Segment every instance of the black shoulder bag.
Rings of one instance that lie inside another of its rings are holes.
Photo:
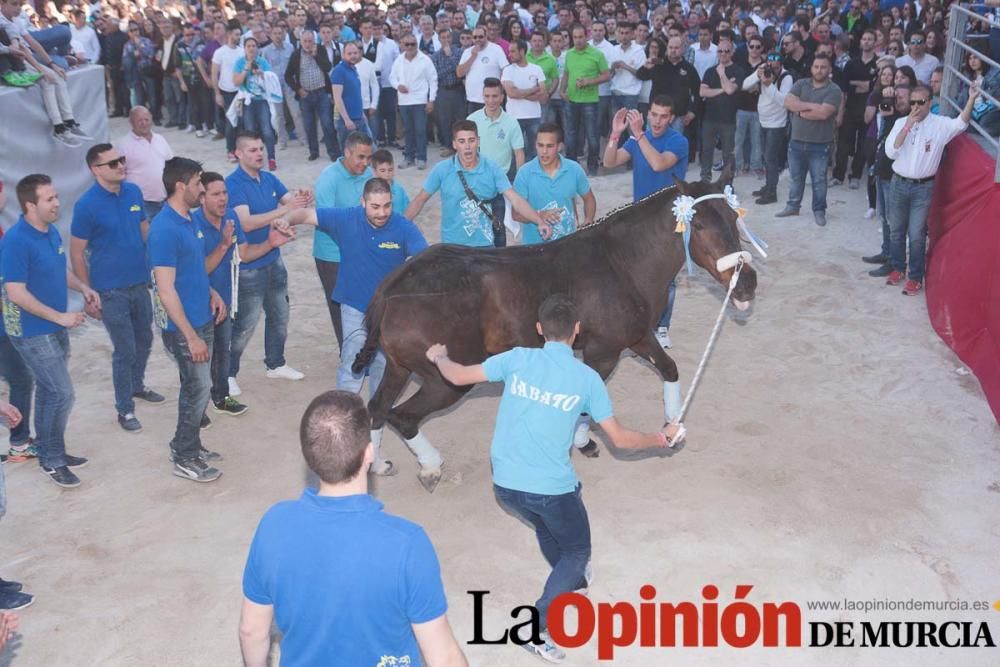
[[[491,220],[495,247],[506,247],[506,231],[502,221],[502,214],[498,215],[491,205],[488,204],[481,199],[472,191],[456,161],[456,171],[465,192],[467,198],[475,202],[483,214]]]

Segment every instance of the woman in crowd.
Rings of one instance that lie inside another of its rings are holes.
[[[893,85],[899,87],[905,86],[911,88],[911,89],[918,84],[918,80],[914,70],[909,66],[904,65],[904,66],[897,68],[894,76]]]
[[[524,28],[517,15],[512,15],[505,18],[503,22],[503,26],[501,30],[501,37],[509,43],[515,40],[523,39],[527,39]]]
[[[974,53],[967,53],[962,72],[971,80],[979,83],[980,90],[987,93],[996,99],[1000,99],[1000,69],[993,68]],[[981,96],[973,108],[972,115],[972,120],[980,124],[992,136],[1000,136],[1000,112],[994,103]],[[958,99],[959,106],[963,107],[968,99],[969,86],[963,83]]]
[[[276,167],[275,150],[276,136],[271,120],[271,114],[263,74],[272,70],[264,58],[258,55],[258,44],[256,38],[248,37],[244,39],[244,56],[237,59],[234,65],[233,81],[241,90],[249,95],[250,99],[244,104],[242,112],[242,125],[247,131],[259,133],[267,150],[269,169],[273,171]]]
[[[868,199],[868,209],[865,215],[866,220],[875,216],[878,193],[876,189],[877,179],[877,174],[875,170],[877,154],[877,143],[879,135],[879,128],[876,119],[883,98],[883,94],[892,88],[894,84],[896,71],[894,64],[886,63],[879,68],[877,84],[867,98],[864,118],[867,125],[865,147],[866,151],[868,171],[867,189]]]

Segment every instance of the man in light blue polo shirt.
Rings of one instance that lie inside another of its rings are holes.
[[[583,168],[576,162],[559,154],[559,146],[562,140],[562,133],[557,124],[545,123],[540,126],[536,134],[536,157],[524,165],[518,172],[514,182],[514,188],[536,211],[555,210],[559,212],[560,218],[554,225],[549,241],[558,239],[574,232],[577,227],[575,197],[581,197],[584,205],[584,221],[582,226],[593,224],[597,206],[596,198],[590,186]],[[523,245],[539,244],[543,242],[536,226],[528,224],[523,227]]]
[[[578,416],[583,412],[590,412],[618,448],[646,448],[670,446],[681,427],[674,423],[655,433],[641,433],[625,428],[615,418],[605,384],[598,373],[575,358],[572,346],[581,329],[574,303],[567,295],[553,294],[540,305],[536,327],[545,340],[544,348],[517,348],[491,357],[480,365],[466,366],[448,359],[446,346],[437,343],[428,349],[427,356],[447,380],[458,387],[488,381],[505,383],[491,447],[491,458],[495,493],[499,503],[535,528],[540,547],[552,570],[536,606],[541,620],[543,644],[535,645],[522,635],[525,648],[551,662],[561,662],[566,654],[545,633],[548,607],[556,596],[589,586],[591,546],[589,519],[582,500],[580,483],[570,461],[570,449]]]
[[[366,374],[353,374],[351,366],[367,340],[364,316],[373,295],[384,278],[409,258],[426,248],[427,244],[419,229],[409,220],[392,211],[391,185],[382,178],[372,178],[365,184],[359,206],[348,208],[333,208],[303,209],[290,213],[286,220],[290,225],[307,224],[315,225],[340,244],[343,249],[342,265],[331,298],[339,304],[345,334],[337,376],[337,388],[360,393]],[[385,371],[385,358],[380,349],[369,367],[369,392],[373,397]],[[373,432],[376,460],[373,472],[384,476],[396,473],[392,463],[379,458],[380,433]],[[440,467],[440,458],[435,449],[433,461],[424,456],[421,466],[435,468]]]
[[[552,232],[551,225],[559,220],[559,213],[555,210],[536,212],[512,187],[507,177],[496,163],[479,155],[478,128],[472,120],[462,120],[455,123],[453,130],[453,145],[456,155],[437,164],[428,176],[423,187],[413,200],[403,216],[413,221],[434,193],[441,190],[441,241],[474,247],[492,247],[496,238],[494,224],[502,225],[502,221],[493,222],[490,202],[500,193],[510,202],[514,211],[526,221],[536,224],[542,238],[548,238]]]
[[[286,364],[284,353],[289,320],[288,275],[277,247],[252,262],[241,263],[237,315],[232,334],[229,396],[239,396],[241,391],[236,379],[239,373],[241,357],[252,336],[262,311],[265,317],[264,358],[267,378],[301,380],[305,375]],[[237,213],[249,243],[256,244],[267,240],[271,223],[291,210],[312,204],[312,193],[308,190],[289,191],[273,173],[263,170],[265,155],[263,141],[256,134],[241,134],[235,143],[239,165],[226,179],[230,205]]]
[[[344,155],[321,173],[315,185],[316,206],[322,208],[340,208],[357,206],[361,201],[365,183],[373,176],[369,165],[374,146],[370,135],[360,132],[350,132],[343,141]],[[340,312],[340,304],[331,298],[335,290],[341,259],[341,252],[336,242],[320,229],[316,229],[313,236],[313,255],[339,348],[343,345],[343,331]]]
[[[658,95],[652,100],[647,117],[648,129],[643,129],[643,119],[637,110],[620,109],[613,118],[611,136],[604,155],[604,164],[608,169],[632,160],[633,200],[637,201],[674,184],[675,180],[685,180],[688,163],[688,142],[685,136],[672,128],[674,102],[667,95]],[[664,348],[670,348],[672,344],[669,333],[676,290],[676,281],[671,281],[667,306],[659,321],[655,334],[658,341]],[[619,139],[627,125],[632,134],[621,148],[617,148]]]
[[[222,456],[203,448],[200,436],[201,426],[210,395],[210,360],[214,341],[213,326],[228,315],[222,299],[210,286],[206,270],[203,234],[191,216],[190,210],[199,204],[204,188],[201,183],[202,165],[188,158],[176,157],[166,161],[163,178],[168,197],[162,211],[152,220],[148,240],[148,259],[153,277],[155,320],[160,329],[164,346],[177,362],[181,383],[178,401],[178,421],[170,447],[174,475],[196,482],[213,482],[221,476],[221,472],[207,463]]]
[[[68,367],[70,348],[68,330],[84,322],[84,313],[67,312],[67,287],[83,293],[88,312],[99,312],[100,296],[67,269],[65,249],[55,223],[59,218],[60,200],[50,177],[42,174],[30,174],[17,183],[16,191],[22,214],[0,241],[0,278],[2,289],[4,325],[11,343],[35,377],[35,443],[42,472],[58,485],[67,488],[79,486],[80,481],[71,469],[87,466],[88,459],[66,454],[65,433],[74,398],[74,391]]]
[[[138,186],[125,180],[125,158],[111,143],[93,145],[87,152],[86,161],[96,181],[75,204],[73,214],[70,250],[73,270],[78,279],[95,289],[101,296],[101,318],[112,342],[112,374],[118,423],[126,432],[137,433],[143,429],[134,413],[136,397],[152,403],[163,403],[163,395],[144,387],[144,377],[153,339],[151,302],[147,286],[149,277],[145,262],[145,239],[149,227],[141,191]]]
[[[349,133],[357,131],[372,136],[364,110],[360,78],[355,65],[363,58],[358,43],[350,42],[343,46],[343,59],[330,72],[334,104],[335,125],[340,145],[344,146]]]

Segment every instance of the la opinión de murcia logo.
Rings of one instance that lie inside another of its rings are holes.
[[[656,601],[657,591],[651,584],[639,588],[639,601],[595,602],[580,593],[565,593],[556,597],[549,608],[544,626],[553,642],[564,649],[580,648],[596,637],[598,660],[612,660],[616,649],[627,647],[659,648],[732,647],[803,648],[803,622],[801,606],[794,601],[772,602],[749,602],[752,585],[736,585],[732,600],[719,602],[719,587],[709,584],[701,589],[702,600],[676,602]],[[943,647],[948,648],[995,647],[988,623],[984,621],[878,621],[840,621],[834,622],[808,621],[808,648],[841,647]],[[510,617],[517,622],[500,633],[487,634],[484,624],[484,606],[489,590],[468,590],[473,599],[473,637],[467,644],[480,645],[542,643],[540,614],[534,606],[522,605],[511,610]],[[530,629],[530,636],[520,630]]]

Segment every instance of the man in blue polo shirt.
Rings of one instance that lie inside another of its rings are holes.
[[[369,165],[373,150],[373,142],[370,135],[357,131],[349,133],[342,141],[345,155],[323,170],[315,184],[316,206],[322,208],[340,208],[357,206],[361,200],[364,185],[373,175]],[[340,313],[340,304],[331,298],[335,288],[341,260],[341,252],[336,242],[320,229],[316,229],[313,235],[313,256],[339,347],[343,345],[343,331]]]
[[[345,334],[337,376],[337,388],[360,393],[366,374],[353,374],[350,367],[367,340],[364,316],[371,299],[382,280],[410,257],[425,249],[427,244],[419,229],[409,220],[392,211],[391,186],[383,178],[372,178],[365,184],[360,205],[350,208],[333,208],[303,209],[290,213],[286,221],[291,225],[304,224],[315,225],[339,244],[343,251],[340,272],[331,298],[339,304]],[[373,397],[385,371],[385,358],[380,349],[369,367],[369,392]],[[378,458],[381,435],[373,431],[376,459],[373,472],[384,476],[396,473],[392,463]],[[435,461],[424,457],[421,466],[435,468],[440,467],[440,457],[434,450]]]
[[[448,382],[460,386],[489,381],[505,383],[491,448],[494,491],[500,504],[535,528],[539,545],[552,570],[536,606],[543,626],[539,645],[523,634],[519,639],[526,649],[551,662],[562,662],[566,654],[545,633],[547,609],[557,595],[590,586],[591,545],[589,520],[582,499],[581,486],[570,460],[570,448],[578,416],[587,411],[601,425],[616,447],[632,449],[672,446],[682,427],[672,423],[655,433],[642,433],[625,428],[615,418],[605,384],[598,373],[574,357],[572,346],[581,329],[574,302],[564,294],[553,294],[539,306],[537,332],[546,340],[543,348],[517,348],[491,357],[480,365],[466,366],[448,359],[446,346],[437,343],[428,349],[427,356]]]
[[[135,398],[152,403],[163,403],[163,395],[144,387],[144,376],[153,340],[151,303],[147,287],[149,276],[145,261],[145,239],[149,231],[141,190],[138,186],[125,180],[125,158],[113,145],[104,143],[91,147],[86,154],[86,161],[96,181],[77,202],[73,211],[70,251],[73,271],[79,280],[95,289],[101,297],[101,317],[112,343],[112,374],[118,423],[126,432],[139,433],[143,427],[135,415]]]
[[[11,343],[36,378],[35,401],[36,443],[41,470],[58,485],[67,488],[79,486],[80,481],[71,469],[86,466],[87,459],[66,454],[65,433],[74,398],[73,386],[68,367],[70,344],[67,329],[79,326],[84,320],[84,313],[67,312],[67,287],[82,293],[89,312],[98,312],[101,304],[99,295],[68,270],[65,250],[55,223],[59,218],[60,200],[50,177],[41,173],[25,176],[15,188],[23,214],[0,241],[0,280],[3,286],[3,313],[5,328]]]
[[[267,238],[260,243],[250,244],[240,224],[238,216],[228,204],[228,195],[224,176],[214,172],[204,172],[201,177],[204,193],[200,208],[192,213],[192,217],[203,237],[206,269],[209,275],[209,283],[222,300],[227,309],[231,314],[234,285],[234,258],[238,258],[237,262],[251,262],[291,240],[292,236],[271,228]],[[227,317],[215,324],[213,331],[213,351],[211,361],[211,398],[215,413],[239,416],[246,412],[247,406],[228,396],[228,386],[232,323],[232,317]]]
[[[241,391],[236,379],[239,373],[241,356],[252,336],[262,311],[265,317],[264,358],[267,377],[300,380],[305,375],[286,364],[284,354],[289,320],[288,274],[277,247],[254,261],[241,263],[237,315],[232,334],[229,396],[240,396]],[[240,165],[226,178],[230,205],[237,214],[250,244],[261,243],[267,239],[271,223],[291,210],[312,204],[312,193],[308,190],[289,191],[270,171],[263,171],[265,155],[264,143],[258,135],[244,133],[237,138],[236,153]]]
[[[664,188],[673,186],[676,180],[685,180],[688,163],[688,142],[685,136],[672,128],[674,103],[667,95],[659,95],[652,99],[647,117],[648,127],[644,132],[642,115],[636,110],[620,109],[613,118],[611,136],[613,144],[609,141],[604,153],[604,164],[608,169],[632,160],[633,188],[633,200],[637,201]],[[676,280],[670,284],[667,306],[659,321],[655,334],[658,341],[664,348],[670,348],[672,344],[669,333],[676,290]],[[617,148],[619,138],[627,125],[632,134],[621,148]]]
[[[419,667],[425,663],[437,667],[467,667],[466,661],[450,627],[439,562],[430,539],[420,526],[383,511],[383,504],[368,494],[367,471],[375,456],[368,435],[370,417],[361,399],[353,393],[332,390],[315,398],[306,409],[299,430],[302,451],[306,464],[320,480],[318,489],[307,488],[297,500],[283,501],[271,507],[261,520],[254,535],[243,574],[243,602],[238,634],[246,667],[264,667],[268,662],[273,622],[282,631],[281,662],[288,665],[400,666]]]
[[[559,154],[559,146],[562,140],[562,133],[557,124],[545,123],[538,128],[535,139],[536,157],[529,161],[518,171],[514,181],[514,188],[536,211],[555,210],[559,212],[559,219],[553,226],[549,242],[573,233],[577,229],[575,197],[581,197],[584,205],[584,226],[592,224],[596,213],[597,203],[584,170],[578,163]],[[543,242],[537,227],[529,224],[523,227],[523,245],[539,244]],[[521,219],[515,213],[515,219]]]
[[[362,57],[360,46],[356,42],[345,43],[342,54],[343,58],[330,72],[334,105],[335,125],[340,145],[344,146],[349,133],[356,131],[361,132],[371,137],[372,133],[367,121],[363,105],[360,76],[355,67]]]
[[[500,193],[507,198],[515,212],[524,220],[536,224],[542,238],[547,239],[552,233],[552,225],[559,220],[559,212],[554,210],[536,212],[512,187],[507,177],[497,164],[479,154],[479,137],[476,122],[461,119],[453,127],[453,149],[457,152],[454,157],[441,161],[431,170],[421,190],[413,200],[403,216],[413,221],[434,193],[441,190],[441,241],[474,247],[493,247],[495,238],[490,201]]]
[[[186,158],[176,157],[166,161],[163,178],[168,200],[152,222],[148,239],[148,260],[152,271],[155,302],[155,321],[160,328],[164,346],[177,362],[181,383],[178,401],[178,422],[170,447],[174,475],[197,482],[213,482],[221,476],[221,472],[207,463],[222,456],[203,448],[200,436],[201,424],[209,400],[211,380],[209,366],[214,338],[213,325],[226,317],[226,308],[220,296],[211,288],[206,270],[203,235],[189,213],[199,202],[204,190],[200,180],[202,169],[201,164]]]

